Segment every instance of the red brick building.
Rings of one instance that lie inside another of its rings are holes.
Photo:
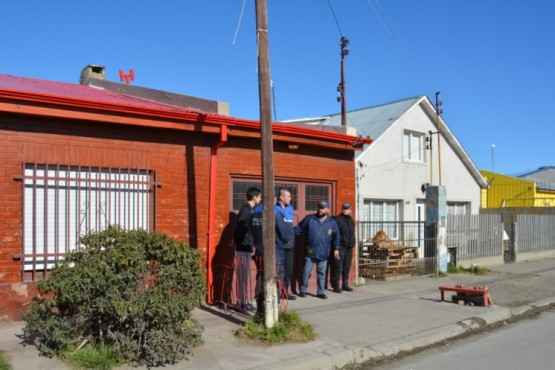
[[[127,228],[141,228],[163,232],[198,249],[206,261],[207,277],[210,287],[209,301],[223,297],[234,250],[232,239],[234,213],[243,201],[246,187],[261,182],[260,126],[258,121],[240,119],[116,92],[103,88],[0,75],[0,297],[0,321],[20,319],[20,311],[35,292],[35,281],[46,274],[63,255],[77,246],[79,236],[90,230],[99,230],[110,224],[119,224]],[[273,131],[276,186],[285,186],[292,191],[297,216],[301,218],[314,211],[319,200],[328,198],[335,214],[343,201],[355,202],[354,151],[360,142],[353,136],[337,132],[274,123]]]

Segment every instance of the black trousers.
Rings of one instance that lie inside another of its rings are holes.
[[[293,280],[293,272],[294,258],[295,252],[294,248],[290,248],[292,249],[284,249],[284,280],[283,278],[284,285],[287,289],[287,293],[289,288],[292,284]]]
[[[341,248],[339,251],[339,259],[334,259],[334,267],[332,271],[332,282],[333,288],[339,288],[349,286],[349,280],[352,258],[352,254],[353,248]],[[340,279],[342,280],[342,284],[340,286]]]

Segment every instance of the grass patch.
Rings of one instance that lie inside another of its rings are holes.
[[[289,342],[307,342],[313,340],[316,336],[312,325],[303,322],[299,314],[294,311],[285,311],[279,313],[278,321],[272,328],[268,329],[265,326],[263,317],[258,316],[248,321],[239,328],[236,333],[237,337],[245,338],[259,342],[264,342],[274,344]]]
[[[4,352],[0,350],[0,370],[10,370],[11,368],[11,366],[8,361],[7,356]]]
[[[448,266],[448,272],[449,274],[462,273],[468,273],[478,275],[487,275],[487,273],[491,270],[489,270],[485,268],[474,265],[473,266],[465,268],[461,266]]]
[[[87,345],[81,349],[68,351],[60,355],[60,358],[65,362],[74,368],[83,369],[100,369],[104,370],[111,369],[124,363],[123,358],[116,353],[110,345],[101,345],[97,347]]]

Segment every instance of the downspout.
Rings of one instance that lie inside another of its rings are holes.
[[[215,229],[216,207],[217,162],[217,155],[218,149],[224,145],[227,141],[228,132],[227,129],[227,125],[221,125],[220,136],[220,140],[211,148],[210,161],[209,195],[209,209],[208,230],[207,235],[208,235],[207,258],[207,282],[208,290],[207,303],[211,304],[214,302],[213,291],[213,276],[212,263],[215,253],[215,243],[214,239]]]

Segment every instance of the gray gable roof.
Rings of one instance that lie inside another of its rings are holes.
[[[419,105],[430,118],[433,124],[440,127],[442,137],[448,142],[467,168],[480,187],[487,188],[487,183],[462,146],[440,116],[437,124],[435,117],[436,115],[435,108],[429,99],[425,96],[418,96],[375,106],[349,111],[347,115],[347,127],[355,127],[359,136],[371,138],[374,142],[414,107]],[[341,113],[312,118],[306,118],[283,121],[283,123],[301,123],[311,125],[338,126],[341,127]],[[372,143],[361,152],[355,154],[358,159],[366,150],[371,149]]]
[[[356,128],[359,135],[363,137],[368,137],[376,140],[379,137],[392,125],[413,106],[424,97],[419,96],[385,104],[349,111],[347,117],[347,125]],[[341,126],[341,114],[333,114],[323,119],[320,124],[324,125]]]

